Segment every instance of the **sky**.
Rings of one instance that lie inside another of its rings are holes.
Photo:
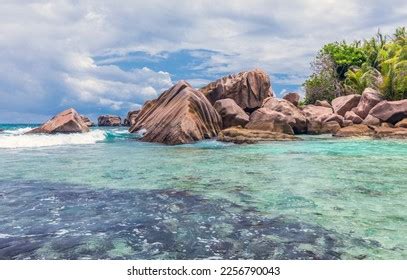
[[[66,108],[72,107],[95,120],[98,115],[107,113],[125,116],[128,111],[139,108],[146,101],[154,98],[179,80],[186,80],[198,88],[224,75],[260,67],[270,74],[273,91],[278,97],[289,91],[302,92],[301,85],[310,73],[310,64],[318,51],[324,44],[335,41],[360,39],[372,36],[380,29],[384,33],[392,34],[397,26],[407,26],[407,0],[393,0],[382,1],[344,0],[338,1],[324,0],[272,0],[266,1],[248,0],[212,1],[142,0],[46,0],[0,0],[0,123],[40,123]]]

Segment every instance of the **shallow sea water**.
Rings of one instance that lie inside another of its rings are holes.
[[[211,258],[235,259],[239,258],[260,259],[407,259],[407,141],[354,139],[335,139],[329,136],[304,136],[302,141],[243,145],[226,144],[211,140],[189,145],[171,146],[139,142],[136,135],[128,134],[125,128],[93,129],[90,133],[73,135],[22,135],[28,125],[0,126],[0,161],[0,259],[190,259]]]

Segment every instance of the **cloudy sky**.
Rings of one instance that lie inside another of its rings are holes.
[[[0,122],[41,122],[67,107],[74,107],[93,118],[102,113],[125,115],[129,109],[138,108],[146,100],[154,98],[177,81],[183,79],[198,87],[223,75],[257,67],[265,69],[271,76],[273,89],[278,96],[286,91],[299,90],[310,70],[309,65],[319,48],[325,43],[343,39],[350,40],[372,36],[379,27],[382,32],[391,34],[397,26],[407,26],[407,0],[369,1],[344,0],[338,1],[305,0],[301,1],[273,0],[266,1],[246,0],[215,1],[137,0],[36,0],[0,0]]]

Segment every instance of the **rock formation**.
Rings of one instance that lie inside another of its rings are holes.
[[[203,94],[203,93],[193,88],[185,81],[181,81],[163,93],[155,100],[144,105],[136,119],[136,123],[128,130],[131,132],[144,131],[144,135],[141,139],[144,141],[168,144],[184,144],[204,139],[216,137],[222,126],[222,121],[220,116]]]
[[[375,105],[379,103],[382,99],[379,94],[379,92],[371,88],[366,88],[363,92],[357,107],[353,108],[352,111],[356,113],[361,119],[365,119],[369,113],[369,112]]]
[[[369,114],[379,119],[384,122],[388,122],[394,124],[405,118],[407,118],[407,99],[403,99],[405,100],[393,101],[382,101],[375,106],[370,110]]]
[[[75,109],[71,108],[58,114],[48,121],[41,126],[32,130],[26,133],[45,133],[49,134],[60,133],[79,133],[88,132],[89,128]]]
[[[317,100],[315,103],[315,106],[321,106],[329,108],[332,108],[331,104],[329,102],[325,100],[319,101],[321,100]]]
[[[120,126],[121,124],[121,119],[119,116],[109,115],[102,115],[98,117],[98,126]]]
[[[85,124],[89,127],[95,126],[94,125],[94,124],[87,116],[81,115],[81,118]]]
[[[342,96],[338,97],[333,100],[332,101],[332,106],[335,113],[344,116],[346,112],[350,111],[352,109],[358,105],[361,98],[361,95],[352,94],[350,95]]]
[[[125,126],[130,126],[134,125],[135,121],[137,116],[140,111],[141,110],[134,110],[136,111],[132,111],[128,112],[127,117],[124,119],[123,124]]]
[[[294,134],[293,130],[289,123],[289,119],[283,114],[265,107],[264,107],[257,110],[250,115],[250,121],[246,124],[246,129],[261,130],[273,132],[278,132],[288,134]]]
[[[381,121],[377,118],[369,114],[368,114],[366,118],[363,120],[362,124],[375,126],[379,126],[381,123]]]
[[[353,125],[345,127],[342,128],[335,133],[334,136],[339,137],[356,137],[369,136],[373,136],[374,132],[374,130],[369,127],[369,126],[361,124],[356,124],[358,125]]]
[[[282,133],[266,131],[262,130],[255,130],[243,128],[236,127],[232,127],[221,131],[219,134],[218,139],[219,141],[228,142],[232,142],[238,144],[242,144],[244,143],[251,144],[264,141],[287,141],[298,140],[300,139],[294,136]]]
[[[286,117],[288,122],[296,134],[305,133],[307,126],[307,122],[305,117],[301,111],[290,102],[286,100],[272,97],[265,99],[262,108],[267,108],[274,111],[282,113]]]
[[[200,90],[209,100],[213,105],[217,100],[231,98],[243,109],[250,112],[258,108],[262,105],[264,99],[271,96],[270,81],[268,74],[262,70],[257,69],[250,71],[242,72],[224,77],[213,82],[200,89]]]
[[[394,125],[396,126],[394,127],[399,128],[407,128],[407,118],[405,118]]]
[[[345,119],[348,120],[352,121],[352,123],[357,124],[361,124],[363,120],[363,119],[354,112],[353,111],[349,111],[345,113]]]
[[[223,128],[226,128],[234,126],[239,126],[239,125],[243,127],[249,122],[249,116],[243,109],[239,107],[233,99],[227,98],[228,99],[223,99],[219,100],[214,103],[214,107],[221,117],[222,118]]]
[[[288,101],[292,103],[293,105],[297,107],[300,99],[300,95],[298,93],[292,92],[290,93],[286,93],[288,94],[284,95],[283,99]]]

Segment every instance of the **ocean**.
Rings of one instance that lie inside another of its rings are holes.
[[[302,141],[286,142],[274,142],[251,145],[228,144],[211,140],[185,145],[171,146],[140,142],[137,134],[129,134],[126,127],[108,128],[95,127],[85,134],[24,135],[33,125],[0,125],[0,192],[0,259],[407,259],[407,140],[337,139],[327,135],[301,137]]]

